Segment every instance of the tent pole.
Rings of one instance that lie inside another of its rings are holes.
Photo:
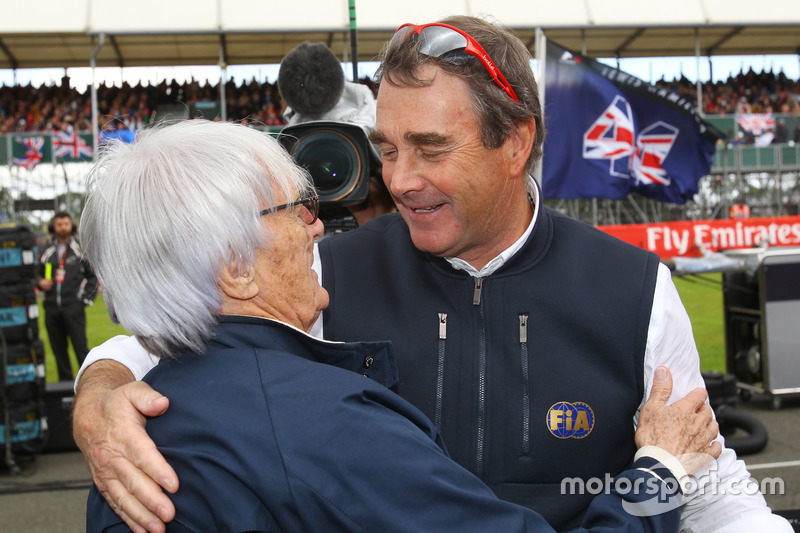
[[[545,78],[546,56],[546,38],[541,27],[537,27],[535,34],[535,52],[538,65],[538,73],[537,77],[538,87],[538,94],[540,102],[541,112],[541,120],[543,125],[545,121]],[[538,165],[534,170],[534,178],[538,184],[541,191],[542,183],[543,156]]]
[[[99,140],[98,117],[99,119],[97,96],[96,69],[96,58],[100,50],[103,46],[105,42],[105,33],[100,33],[97,45],[93,47],[90,60],[92,76],[91,96],[92,108],[92,139],[93,151],[92,156],[95,161],[98,156]]]
[[[700,47],[699,28],[695,26],[695,43],[696,65],[696,80],[697,102],[697,111],[700,116],[704,116],[703,93],[703,84],[700,75]]]
[[[226,96],[227,68],[227,64],[225,54],[225,48],[222,40],[220,40],[219,49],[220,82],[219,83],[220,110],[221,120],[225,123],[227,120],[227,100]]]
[[[357,35],[355,1],[356,0],[349,0],[349,11],[350,33],[350,41],[352,57],[351,61],[352,65],[353,83],[358,83],[358,59],[357,44],[358,42]]]

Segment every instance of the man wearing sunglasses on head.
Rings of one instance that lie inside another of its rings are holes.
[[[370,138],[381,150],[384,181],[400,213],[377,218],[359,229],[319,243],[323,285],[332,298],[319,329],[327,340],[392,340],[400,381],[395,390],[430,417],[442,434],[452,457],[487,483],[500,498],[538,510],[558,530],[578,525],[593,496],[564,491],[564,480],[600,478],[618,473],[630,465],[636,449],[634,431],[658,366],[669,366],[675,379],[674,400],[703,385],[690,324],[667,270],[654,256],[544,207],[532,173],[541,156],[544,125],[527,47],[506,30],[473,17],[452,17],[435,24],[402,26],[389,43],[382,57],[376,127]],[[142,357],[116,356],[132,369],[120,370],[117,362],[101,360],[86,371],[86,402],[76,398],[75,424],[102,441],[114,433],[137,433],[101,448],[76,435],[95,472],[130,513],[150,517],[169,508],[162,494],[141,488],[155,480],[170,491],[178,486],[173,472],[141,438],[142,415],[131,415],[130,402],[150,417],[166,409],[166,400],[142,386],[126,386],[87,408],[88,401],[148,369]],[[789,524],[770,513],[761,494],[743,488],[750,476],[733,451],[725,448],[718,461],[714,487],[701,479],[682,507],[682,528],[688,531],[791,531]],[[139,424],[123,430],[97,412],[121,405],[127,419]],[[125,458],[136,458],[146,475]]]

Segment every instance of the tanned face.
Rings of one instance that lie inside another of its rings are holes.
[[[419,249],[441,257],[458,257],[480,269],[524,233],[532,215],[525,191],[524,165],[519,164],[518,136],[512,134],[503,145],[495,149],[486,148],[481,140],[480,123],[472,106],[469,88],[463,80],[431,66],[422,71],[422,77],[433,78],[432,84],[422,87],[395,86],[387,82],[382,83],[378,94],[376,130],[369,137],[380,147],[384,181],[409,228],[414,245]]]

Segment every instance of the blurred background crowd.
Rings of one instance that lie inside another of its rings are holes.
[[[70,87],[69,79],[64,77],[60,83],[52,85],[0,87],[0,133],[25,132],[90,131],[92,118],[90,88],[82,93]],[[184,105],[190,112],[190,118],[196,118],[203,103],[211,104],[220,102],[220,88],[218,84],[201,84],[196,81],[180,84],[174,80],[156,85],[130,85],[124,82],[120,87],[100,85],[97,90],[99,129],[139,129],[155,119],[160,106]],[[285,107],[275,83],[252,81],[238,85],[232,80],[225,85],[226,112],[228,121],[251,122],[268,126],[280,126],[284,124],[282,116]],[[359,80],[374,89],[374,83],[366,79]],[[217,118],[205,114],[204,118]]]
[[[69,78],[64,77],[60,83],[51,85],[0,87],[0,133],[23,132],[86,131],[91,130],[91,91],[80,92],[70,87]],[[220,102],[219,85],[194,81],[181,84],[173,80],[155,85],[144,85],[98,86],[99,129],[139,129],[156,118],[156,110],[161,106],[185,105],[191,117],[199,115],[204,103],[211,104]],[[800,80],[791,80],[782,72],[764,71],[756,72],[751,69],[721,82],[703,84],[702,109],[706,116],[721,116],[748,113],[762,114],[775,113],[790,115],[794,123],[800,115]],[[247,82],[226,82],[225,93],[227,120],[249,122],[268,126],[281,126],[284,122],[282,116],[285,107],[275,83],[253,81]],[[665,88],[697,103],[697,85],[684,77],[669,81],[662,79],[654,84]],[[800,125],[792,132],[779,117],[775,125],[774,143],[800,142]],[[365,78],[359,81],[376,90],[374,82]]]

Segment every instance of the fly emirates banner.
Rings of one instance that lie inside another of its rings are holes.
[[[603,231],[627,242],[658,254],[663,260],[676,256],[693,257],[700,257],[703,250],[714,252],[732,249],[741,249],[770,246],[800,246],[800,216],[786,216],[762,218],[714,220],[684,221],[659,223],[597,226]]]

